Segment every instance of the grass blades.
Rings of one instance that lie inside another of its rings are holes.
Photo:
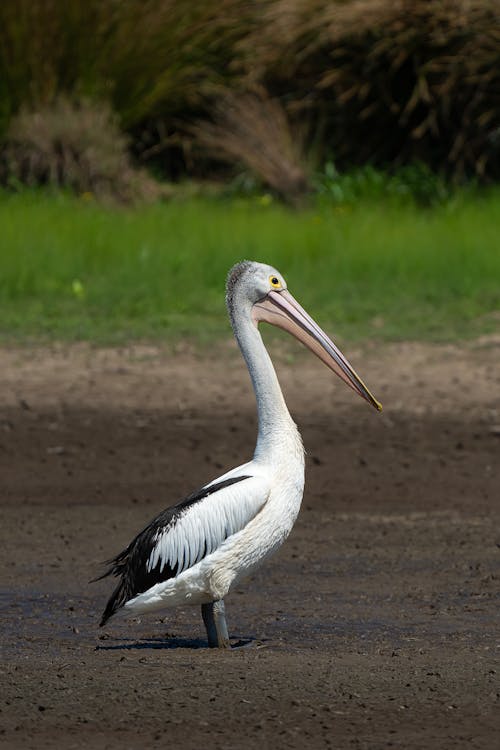
[[[291,290],[306,308],[336,337],[451,340],[493,331],[497,327],[500,298],[500,241],[498,237],[499,191],[480,197],[463,194],[441,206],[426,210],[394,202],[336,206],[326,203],[295,213],[275,203],[267,196],[248,200],[193,199],[133,209],[105,209],[87,196],[78,199],[35,192],[0,196],[1,256],[0,295],[0,337],[5,342],[64,339],[116,344],[133,339],[168,340],[192,336],[198,343],[229,332],[223,298],[226,273],[232,264],[246,257],[275,264],[286,276]]]

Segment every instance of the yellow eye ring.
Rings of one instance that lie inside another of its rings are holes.
[[[269,282],[271,286],[275,289],[279,289],[282,286],[280,281],[277,276],[273,275],[269,277]]]

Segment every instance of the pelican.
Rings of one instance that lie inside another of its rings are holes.
[[[210,482],[175,505],[161,512],[115,557],[107,561],[109,568],[100,578],[111,575],[121,578],[106,606],[100,623],[101,627],[120,609],[135,615],[182,604],[200,604],[209,647],[231,648],[225,616],[224,599],[234,585],[257,568],[262,562],[280,547],[290,533],[299,511],[304,490],[304,450],[299,432],[287,409],[274,368],[258,329],[259,322],[266,322],[288,331],[304,344],[350,387],[378,410],[382,408],[338,348],[292,296],[282,275],[273,266],[244,260],[230,270],[227,281],[226,302],[234,334],[249,371],[256,397],[258,416],[258,435],[253,459]]]

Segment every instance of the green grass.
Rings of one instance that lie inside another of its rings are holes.
[[[285,275],[292,293],[329,332],[343,338],[421,338],[449,340],[493,331],[498,324],[500,285],[500,192],[494,191],[481,197],[463,195],[433,209],[419,209],[411,205],[372,202],[354,206],[320,205],[296,214],[266,199],[228,200],[192,199],[137,209],[106,209],[86,200],[45,194],[40,192],[0,196],[0,336],[3,342],[63,339],[118,343],[135,339],[166,340],[188,335],[202,341],[228,332],[223,296],[226,273],[231,265],[244,257],[274,263]]]

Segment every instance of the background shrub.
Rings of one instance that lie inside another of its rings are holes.
[[[260,26],[245,39],[248,75],[261,81],[288,102],[289,108],[301,117],[309,116],[319,134],[323,154],[331,153],[342,167],[370,163],[382,166],[407,164],[417,160],[457,178],[473,175],[498,180],[500,173],[500,2],[496,0],[354,0],[348,2],[331,2],[324,0],[279,0],[268,4]],[[249,65],[250,51],[260,61],[256,71]]]
[[[229,167],[250,170],[273,190],[292,199],[311,184],[310,164],[318,168],[330,160],[342,171],[366,164],[390,170],[418,163],[459,181],[472,176],[484,182],[500,179],[500,0],[255,0],[182,0],[2,0],[0,7],[0,149],[12,143],[12,120],[22,112],[48,112],[61,95],[68,101],[109,102],[134,157],[164,177],[227,177]],[[125,143],[115,128],[119,143]]]
[[[115,116],[108,105],[83,101],[76,105],[61,97],[51,104],[34,111],[23,110],[13,118],[7,133],[0,166],[4,181],[15,187],[22,185],[28,186],[47,185],[71,189],[80,194],[85,193],[127,201],[142,198],[157,198],[160,193],[159,185],[144,173],[131,167],[129,154],[127,150],[128,140],[118,127]]]
[[[246,167],[265,185],[270,187],[283,198],[293,203],[299,201],[310,189],[301,139],[292,132],[287,115],[279,100],[270,98],[263,89],[256,88],[252,91],[238,93],[227,90],[220,93],[214,103],[211,122],[203,121],[191,131],[196,141],[213,159]]]

